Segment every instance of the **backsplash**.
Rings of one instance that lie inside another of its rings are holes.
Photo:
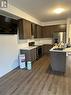
[[[52,44],[52,38],[41,38],[37,39],[33,39],[21,40],[18,41],[18,45],[19,49],[21,47],[28,47],[29,46],[29,42],[35,42],[35,45],[39,45],[48,44]]]

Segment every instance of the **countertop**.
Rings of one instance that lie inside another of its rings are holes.
[[[40,44],[39,45],[29,46],[20,45],[22,46],[19,45],[18,48],[21,49],[26,50],[30,50],[38,47],[43,45],[45,44]]]
[[[26,47],[22,47],[18,49],[21,49],[26,50],[30,50],[38,47],[36,46],[28,46]]]
[[[49,51],[54,52],[71,52],[71,47],[69,48],[65,48],[62,50],[55,50],[53,49],[58,48],[58,46],[54,46],[54,47],[49,50]]]

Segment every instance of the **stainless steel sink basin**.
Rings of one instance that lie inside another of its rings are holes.
[[[52,50],[63,50],[65,48],[55,48]]]

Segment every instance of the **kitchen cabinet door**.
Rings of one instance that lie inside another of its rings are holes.
[[[37,38],[41,38],[42,36],[42,30],[40,29],[42,29],[40,25],[37,25],[37,32],[36,30],[37,34]]]
[[[31,58],[32,62],[36,60],[36,48],[35,48],[30,51],[31,55]]]
[[[31,22],[28,21],[23,19],[20,19],[19,22],[19,39],[30,39],[31,37]]]
[[[31,61],[32,62],[36,60],[36,48],[29,50],[25,50],[21,49],[20,52],[20,54],[25,54],[26,56],[26,61]]]
[[[31,38],[31,22],[30,22],[26,20],[24,22],[24,39],[28,39]]]
[[[31,27],[32,29],[32,34],[34,37],[35,38],[41,38],[42,37],[41,30],[41,26],[36,24],[32,23]]]
[[[64,72],[66,72],[66,52],[55,52],[51,51],[50,53],[51,59],[51,66],[53,71]]]
[[[42,27],[42,32],[43,38],[52,38],[53,37],[53,33],[56,32],[66,32],[66,25],[64,24],[65,25],[59,24],[61,25],[57,25],[45,26]]]
[[[47,55],[51,53],[50,52],[49,50],[53,47],[53,45],[45,44],[47,45],[43,45],[43,55]]]
[[[42,37],[45,38],[52,38],[53,34],[52,33],[53,31],[51,26],[51,28],[47,26],[43,26],[42,29]]]
[[[37,31],[36,33],[37,29],[37,25],[33,23],[31,25],[31,32],[33,37],[36,38],[37,38]]]
[[[19,27],[19,36],[18,34],[19,38],[20,39],[24,39],[24,31],[23,20],[21,19],[17,22],[19,22],[18,29]]]

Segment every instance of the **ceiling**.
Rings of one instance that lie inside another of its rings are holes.
[[[52,21],[57,20],[61,20],[71,17],[71,0],[9,0],[9,3],[14,6],[22,10],[30,15],[43,22]],[[53,11],[55,8],[59,8],[57,7],[61,7],[65,9],[65,12],[61,14],[57,14],[53,13]]]

